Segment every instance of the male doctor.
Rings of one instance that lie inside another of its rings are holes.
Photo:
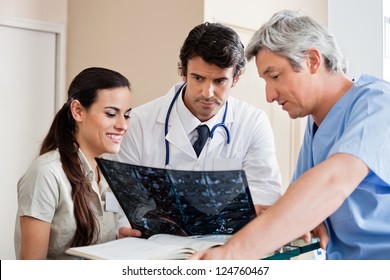
[[[190,32],[181,49],[179,68],[183,83],[174,85],[166,95],[136,108],[131,111],[131,126],[122,142],[121,148],[116,160],[133,164],[161,168],[184,170],[232,170],[243,169],[247,177],[253,201],[258,214],[269,205],[273,204],[281,195],[281,177],[275,154],[273,133],[266,113],[230,96],[230,91],[238,81],[245,65],[244,48],[237,33],[230,28],[216,23],[205,23],[197,26]],[[199,133],[205,136],[205,143],[201,143]]]

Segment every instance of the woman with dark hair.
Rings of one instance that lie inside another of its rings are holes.
[[[117,72],[108,69],[92,67],[84,70],[76,76],[70,85],[68,93],[68,100],[58,112],[53,121],[50,129],[42,144],[39,157],[34,160],[29,168],[18,183],[18,208],[15,232],[15,249],[17,258],[26,259],[67,259],[72,257],[65,254],[65,250],[74,246],[83,246],[110,241],[116,238],[130,235],[139,236],[140,232],[130,228],[126,219],[126,227],[121,227],[118,233],[120,213],[110,212],[107,207],[113,196],[103,176],[99,172],[95,158],[107,153],[118,153],[122,138],[128,128],[130,109],[130,83],[124,76]]]

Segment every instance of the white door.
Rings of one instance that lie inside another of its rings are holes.
[[[17,183],[19,179],[29,166],[33,158],[37,156],[41,142],[48,129],[55,113],[56,81],[56,34],[2,25],[0,21],[0,115],[1,129],[0,146],[2,150],[0,164],[0,176],[1,180],[0,189],[1,193],[0,200],[0,219],[1,223],[0,240],[0,259],[14,259],[14,228],[17,206]]]

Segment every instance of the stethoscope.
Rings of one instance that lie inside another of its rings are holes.
[[[227,144],[230,144],[230,133],[228,129],[225,124],[225,120],[227,115],[228,105],[228,101],[226,101],[226,104],[224,114],[221,122],[213,126],[213,127],[210,132],[209,137],[211,139],[213,138],[215,131],[218,127],[221,127],[225,129],[227,140]],[[183,88],[186,84],[187,83],[183,83],[176,92],[171,102],[167,112],[165,123],[165,137],[168,133],[168,123],[173,106],[175,103]],[[169,143],[166,138],[165,139],[165,145],[166,151],[165,166],[169,166],[169,160],[170,156],[169,153],[170,152],[169,147]]]

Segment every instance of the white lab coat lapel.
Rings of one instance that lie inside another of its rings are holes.
[[[210,137],[209,142],[210,142],[207,150],[209,151],[207,152],[212,152],[213,150],[221,145],[225,142],[226,142],[226,136],[225,129],[222,127],[218,127],[215,131],[214,135],[212,139]]]
[[[166,139],[170,144],[183,152],[191,157],[196,159],[197,157],[195,152],[183,128],[178,115],[176,111],[172,111],[170,120],[169,121],[169,130],[167,136],[166,134]]]
[[[197,158],[196,154],[183,128],[181,123],[180,118],[177,113],[177,111],[174,105],[169,118],[168,123],[168,133],[164,138],[169,142],[170,148],[170,154],[172,154],[173,150],[172,148],[177,148],[182,152],[195,159]],[[167,109],[160,110],[157,122],[165,124],[166,116],[169,106],[173,99],[176,92],[181,85],[180,83],[172,90],[172,94],[167,95],[166,103],[162,107]]]

